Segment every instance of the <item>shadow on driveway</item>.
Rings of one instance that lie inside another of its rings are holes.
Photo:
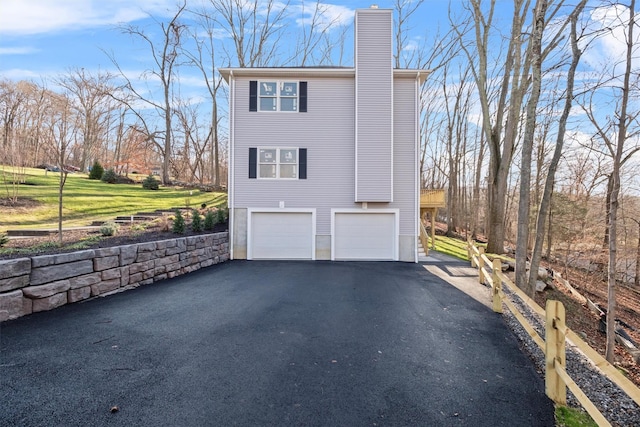
[[[544,394],[544,385],[500,316],[417,264],[389,263],[281,262],[233,261],[187,275],[106,297],[11,321],[0,325],[0,426],[246,426],[269,425],[338,426],[554,426],[553,406]]]

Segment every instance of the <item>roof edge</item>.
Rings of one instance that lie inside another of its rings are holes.
[[[230,67],[217,69],[227,84],[232,76],[251,77],[287,77],[291,76],[316,77],[355,77],[355,68],[349,67],[316,67],[273,67],[251,68]],[[400,78],[418,78],[421,85],[431,72],[430,70],[410,69],[393,69],[393,76]]]

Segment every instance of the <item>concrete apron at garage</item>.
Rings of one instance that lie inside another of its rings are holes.
[[[447,264],[437,276],[418,264],[393,263],[283,262],[233,261],[126,292],[3,323],[0,332],[0,425],[185,426],[222,425],[269,425],[342,426],[397,425],[554,426],[552,403],[545,397],[543,384],[500,316],[443,280],[452,269]]]

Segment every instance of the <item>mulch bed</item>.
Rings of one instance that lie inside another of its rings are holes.
[[[157,225],[148,227],[143,230],[121,225],[116,235],[112,236],[102,236],[98,230],[70,230],[62,232],[62,246],[58,246],[59,238],[57,234],[46,236],[12,238],[1,248],[4,253],[0,253],[0,260],[42,255],[46,255],[77,251],[78,250],[102,248],[134,244],[175,238],[180,237],[221,232],[228,231],[227,223],[215,224],[214,230],[195,233],[188,229],[182,234],[177,234],[163,229]]]

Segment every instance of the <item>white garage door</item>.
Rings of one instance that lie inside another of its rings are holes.
[[[382,213],[352,213],[336,212],[334,219],[334,259],[341,260],[396,260],[397,235],[395,214],[386,212]]]
[[[251,226],[249,248],[249,259],[313,259],[314,242],[313,221],[313,216],[311,212],[252,212],[250,216]]]

